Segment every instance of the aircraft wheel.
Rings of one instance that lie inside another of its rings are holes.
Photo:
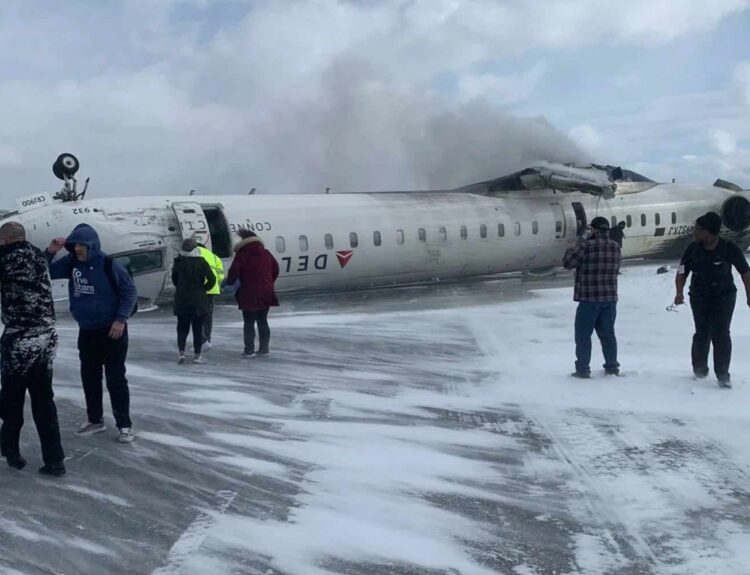
[[[73,177],[78,170],[80,166],[78,159],[74,155],[67,153],[59,155],[53,166],[53,174],[59,179],[65,179],[65,177]]]

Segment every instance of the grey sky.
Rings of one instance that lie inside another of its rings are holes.
[[[719,176],[750,187],[750,4],[749,0],[507,1],[475,0],[346,1],[138,0],[116,2],[5,0],[0,4],[0,169],[4,183],[0,207],[10,207],[15,197],[59,188],[50,168],[58,153],[69,151],[81,158],[82,174],[92,176],[91,195],[182,194],[193,188],[206,193],[243,193],[253,186],[264,192],[311,192],[330,186],[339,189],[397,189],[452,186],[505,173],[536,160],[593,160],[627,166],[654,178],[710,183]]]

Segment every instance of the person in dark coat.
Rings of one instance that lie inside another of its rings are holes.
[[[718,213],[708,212],[696,220],[694,232],[695,241],[685,250],[676,277],[676,292],[674,303],[678,305],[684,303],[684,288],[688,275],[692,274],[689,295],[695,326],[691,352],[693,372],[697,378],[706,378],[709,372],[708,362],[709,346],[713,344],[714,371],[720,387],[731,388],[731,380],[729,371],[732,348],[730,326],[736,301],[736,289],[732,274],[733,266],[740,275],[745,288],[747,303],[750,307],[750,268],[742,251],[735,243],[720,237],[721,217]]]
[[[32,413],[40,441],[44,465],[38,472],[48,475],[60,476],[65,474],[64,457],[52,384],[53,375],[52,367],[58,341],[55,325],[55,315],[49,276],[45,259],[39,250],[25,240],[25,230],[21,224],[12,222],[0,226],[0,284],[4,330],[0,342],[1,359],[0,364],[0,416],[3,422],[0,431],[0,448],[9,466],[20,470],[27,464],[20,452],[19,442],[21,433],[26,391],[30,394]]]
[[[609,234],[610,239],[616,242],[621,249],[622,249],[623,240],[625,235],[624,230],[627,224],[622,220],[618,225],[611,229]]]
[[[202,363],[201,352],[203,336],[203,321],[209,311],[209,301],[207,293],[216,283],[216,278],[210,267],[197,248],[197,241],[188,238],[182,242],[182,253],[175,258],[171,276],[175,287],[174,306],[174,313],[177,317],[178,363],[184,363],[187,337],[192,326],[195,363]]]
[[[255,324],[258,324],[259,344],[257,355],[269,355],[270,329],[267,319],[270,307],[279,305],[275,292],[274,283],[279,274],[278,262],[266,248],[261,240],[253,231],[241,230],[238,234],[242,240],[234,246],[235,256],[225,280],[227,285],[240,284],[234,295],[243,314],[244,328],[244,357],[256,356],[254,345],[255,339]]]
[[[87,224],[78,224],[67,238],[54,238],[45,252],[48,263],[51,279],[67,279],[71,315],[79,325],[78,346],[81,368],[81,376],[87,408],[87,422],[78,428],[76,435],[86,436],[105,431],[106,427],[103,418],[103,376],[105,377],[115,421],[119,431],[118,442],[129,443],[135,439],[130,416],[130,395],[126,373],[126,363],[129,341],[127,323],[137,304],[137,291],[132,277],[122,264],[102,251],[99,237],[95,229]],[[56,254],[65,247],[68,254],[56,259]]]

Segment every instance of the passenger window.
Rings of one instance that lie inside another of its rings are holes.
[[[301,235],[300,237],[299,235],[299,245],[300,251],[304,252],[308,250],[308,240],[306,236],[305,235]]]
[[[628,228],[631,227],[632,227],[632,217],[629,215],[627,215],[626,218],[626,224]]]
[[[481,225],[480,226],[480,238],[484,239],[485,238],[487,237],[487,226],[483,224]]]
[[[532,233],[534,234],[538,234],[539,228],[539,226],[538,221],[533,221],[532,224]]]
[[[520,222],[514,222],[514,233],[516,236],[520,236],[521,232],[521,226]]]
[[[677,216],[676,212],[672,212],[671,216],[671,220],[672,224],[676,224],[677,222]]]
[[[397,244],[402,245],[404,244],[405,239],[404,235],[404,231],[402,229],[398,229],[396,235]]]
[[[468,236],[467,231],[467,227],[462,225],[460,228],[460,237],[462,240],[466,240]]]
[[[498,237],[504,237],[505,235],[505,228],[504,224],[500,223],[498,225]]]
[[[353,249],[354,248],[358,247],[358,237],[357,233],[353,232],[351,233],[350,234],[350,245]]]
[[[418,233],[418,237],[420,242],[425,242],[426,240],[426,230],[423,228],[419,228]]]
[[[440,227],[439,230],[439,237],[440,241],[444,242],[447,241],[447,231],[445,227]]]
[[[375,246],[380,246],[381,244],[381,233],[378,231],[374,231],[373,234],[373,242]]]
[[[285,240],[282,236],[277,236],[276,239],[276,249],[277,253],[284,253],[285,251]]]
[[[325,234],[324,239],[325,243],[325,247],[328,249],[333,249],[334,246],[333,237],[331,234]]]
[[[655,225],[658,226],[660,225],[660,214],[656,213],[655,216]]]
[[[640,219],[642,228],[643,226],[644,228],[647,224],[647,219],[645,214],[641,214]]]
[[[556,225],[555,227],[556,233],[561,233],[563,228],[563,222],[558,220],[556,221]]]
[[[120,263],[134,276],[138,274],[163,269],[163,256],[161,250],[151,250],[149,251],[136,252],[120,255],[113,255],[112,259]]]

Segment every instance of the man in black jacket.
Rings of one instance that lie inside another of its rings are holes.
[[[25,395],[28,389],[31,400],[32,413],[40,440],[44,465],[39,470],[41,474],[60,476],[65,474],[64,457],[52,384],[52,366],[58,340],[54,325],[55,321],[54,308],[46,261],[39,250],[26,241],[22,224],[11,222],[0,227],[0,277],[2,309],[2,320],[5,327],[0,343],[1,358],[0,363],[1,384],[0,397],[0,416],[3,421],[0,431],[0,446],[9,466],[21,470],[27,463],[20,453],[19,442],[23,419]]]
[[[182,245],[182,252],[174,261],[172,272],[172,281],[175,287],[174,306],[174,313],[177,317],[178,363],[184,363],[187,337],[191,327],[193,332],[194,358],[194,363],[203,363],[201,356],[201,351],[203,340],[203,322],[209,310],[209,299],[207,293],[216,283],[216,278],[209,265],[199,252],[196,241],[188,238]]]
[[[747,302],[750,307],[750,268],[740,248],[732,242],[719,237],[721,226],[721,217],[717,213],[709,212],[696,220],[694,231],[695,240],[684,253],[676,277],[676,287],[675,304],[684,303],[684,288],[688,275],[692,274],[689,293],[695,326],[691,353],[693,370],[696,378],[704,378],[709,374],[708,357],[710,345],[714,348],[714,370],[720,387],[731,388],[731,383],[729,370],[731,358],[732,344],[730,334],[730,326],[736,301],[736,289],[732,275],[733,266],[741,276],[746,292]]]

